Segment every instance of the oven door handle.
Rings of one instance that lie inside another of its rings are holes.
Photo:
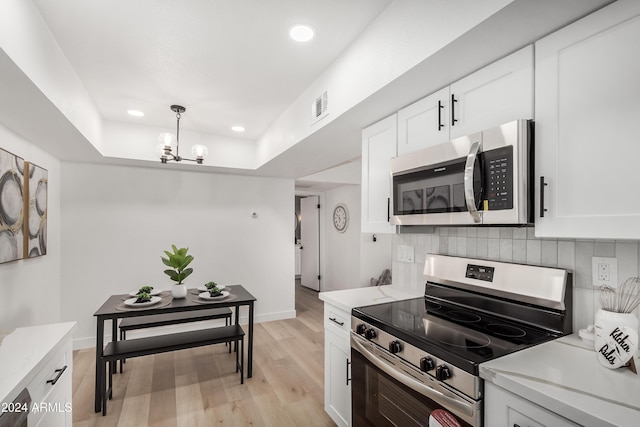
[[[477,159],[478,153],[480,147],[481,141],[477,141],[472,144],[466,160],[464,175],[464,191],[467,208],[475,223],[481,223],[481,218],[477,210],[474,190],[474,170]]]
[[[437,402],[451,410],[457,410],[470,417],[473,416],[474,408],[472,404],[462,399],[458,399],[444,395],[443,393],[432,388],[412,378],[402,374],[365,348],[358,340],[352,336],[351,339],[351,345],[369,361],[385,373],[404,385],[421,394]]]

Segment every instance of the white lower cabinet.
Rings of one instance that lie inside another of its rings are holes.
[[[578,425],[565,418],[560,416],[499,387],[489,382],[485,382],[484,407],[484,425],[491,427],[576,427]]]
[[[61,347],[44,361],[44,366],[36,375],[27,387],[29,391],[32,401],[28,418],[29,426],[36,426],[46,427],[50,426],[63,427],[72,425],[72,414],[71,410],[72,394],[72,373],[73,367],[71,338],[69,337],[63,342]]]
[[[349,337],[350,325],[350,314],[325,303],[325,382],[324,386],[325,396],[325,410],[338,426],[351,426],[351,383],[350,354],[351,354]]]

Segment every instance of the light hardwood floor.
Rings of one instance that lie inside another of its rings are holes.
[[[114,375],[113,399],[108,402],[108,414],[105,418],[93,411],[95,357],[94,348],[74,352],[73,390],[73,425],[78,427],[99,426],[309,426],[335,426],[323,409],[324,355],[323,306],[315,292],[296,284],[296,318],[256,324],[254,330],[254,349],[253,376],[241,385],[234,366],[235,358],[223,344],[131,359],[127,361],[124,373]]]

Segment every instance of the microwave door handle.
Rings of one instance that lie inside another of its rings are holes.
[[[477,141],[472,144],[466,160],[464,175],[464,191],[467,208],[475,223],[481,223],[481,218],[476,206],[474,191],[474,168],[481,142]]]

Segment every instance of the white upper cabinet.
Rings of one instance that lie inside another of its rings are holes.
[[[533,45],[530,45],[477,71],[470,75],[406,107],[398,112],[398,155],[405,154],[518,119],[534,119],[534,60]]]
[[[361,193],[362,197],[361,204],[361,231],[367,233],[395,233],[395,227],[389,223],[390,193],[390,159],[397,155],[397,115],[394,114],[362,130],[362,170]]]
[[[450,140],[460,137],[518,119],[534,119],[534,53],[533,44],[522,49],[485,67],[462,79],[450,85]]]
[[[398,112],[398,155],[402,155],[408,153],[433,145],[449,141],[449,87],[446,87],[418,101],[403,109]]]
[[[640,239],[640,185],[639,170],[640,148],[638,126],[640,116],[640,2],[620,0],[541,40],[536,45],[536,212],[535,234],[539,237],[601,238],[616,239]]]

